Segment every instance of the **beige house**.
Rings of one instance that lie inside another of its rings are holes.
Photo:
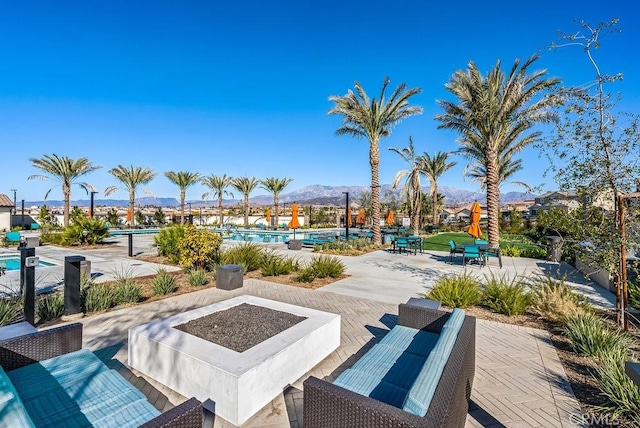
[[[14,207],[14,204],[8,196],[4,194],[0,194],[0,231],[9,231],[11,228],[11,213]]]

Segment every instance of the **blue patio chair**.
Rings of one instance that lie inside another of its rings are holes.
[[[403,248],[408,255],[409,246],[409,243],[407,239],[408,238],[397,238],[396,243],[396,249],[397,247],[399,253],[402,253]]]
[[[485,265],[486,265],[488,257],[496,257],[498,260],[500,270],[502,267],[502,263],[500,247],[493,247],[495,248],[490,248],[484,251],[483,256],[484,254],[484,261]]]
[[[488,241],[487,240],[477,239],[475,241],[476,246],[477,245],[484,245],[488,244]]]
[[[9,245],[14,244],[20,244],[21,240],[21,236],[20,232],[16,231],[12,231],[14,232],[6,232],[4,238],[5,244]]]
[[[478,247],[474,245],[465,245],[463,252],[463,266],[466,266],[468,260],[469,261],[476,260],[482,268],[483,264],[483,257]]]
[[[40,226],[38,223],[34,222],[35,223],[31,223],[31,230],[37,230],[41,227]]]
[[[462,254],[463,252],[462,250],[457,248],[455,242],[452,240],[449,241],[450,249],[450,262],[453,262],[453,256],[456,254]]]

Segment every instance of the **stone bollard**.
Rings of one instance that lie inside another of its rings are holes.
[[[243,287],[243,271],[242,267],[237,265],[231,264],[226,264],[218,267],[216,273],[216,288],[223,290],[231,290]]]

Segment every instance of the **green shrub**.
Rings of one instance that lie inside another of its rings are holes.
[[[609,328],[603,319],[593,313],[577,312],[568,317],[564,331],[570,341],[571,345],[575,352],[587,356],[605,355],[614,352],[620,352],[627,353],[630,347],[633,346],[633,340],[626,334],[621,331]]]
[[[48,243],[54,245],[62,245],[63,239],[63,233],[59,232],[43,232],[41,235],[40,240],[44,243]]]
[[[191,268],[203,269],[208,268],[219,262],[220,256],[220,247],[223,240],[220,235],[208,229],[200,229],[193,226],[187,226],[184,230],[184,235],[178,242],[178,247],[179,261],[180,265]]]
[[[548,275],[543,275],[539,274],[533,278],[529,285],[532,291],[532,301],[530,310],[544,319],[556,323],[565,323],[568,317],[577,312],[582,312],[587,306],[582,297],[573,291],[573,289],[567,285],[564,279],[555,279]]]
[[[437,300],[446,306],[460,308],[465,308],[476,305],[479,303],[481,297],[478,280],[466,273],[461,275],[452,275],[440,277],[435,283],[433,289],[426,295],[430,299]]]
[[[22,308],[20,299],[17,297],[2,295],[0,297],[0,326],[6,325],[10,323],[18,316]]]
[[[114,298],[116,304],[133,303],[139,302],[142,296],[142,290],[141,286],[136,283],[132,278],[120,278],[116,280],[114,288],[115,300]]]
[[[224,251],[221,256],[221,264],[234,264],[242,266],[245,272],[258,270],[262,265],[264,254],[264,250],[254,242],[243,242]]]
[[[336,257],[327,255],[321,255],[319,256],[312,256],[310,261],[308,267],[316,278],[324,278],[329,277],[336,278],[343,274],[345,269],[344,263]]]
[[[53,294],[42,295],[36,302],[36,314],[39,324],[62,316],[64,312],[64,297],[63,293],[51,293]]]
[[[494,311],[509,316],[516,315],[520,315],[526,312],[531,302],[531,295],[528,293],[526,285],[522,284],[517,277],[509,279],[507,273],[496,277],[492,272],[491,277],[486,277],[486,284],[483,290],[482,297],[482,303]]]
[[[163,229],[154,237],[154,245],[157,249],[158,255],[167,257],[172,263],[179,264],[179,242],[184,237],[185,229],[182,225],[174,225]]]
[[[109,236],[109,232],[106,223],[95,218],[78,217],[75,222],[64,228],[62,233],[61,242],[62,245],[94,245],[99,243]]]
[[[208,280],[207,276],[207,272],[203,269],[197,269],[191,268],[188,273],[188,277],[190,285],[195,287],[198,286],[203,286],[207,284]]]
[[[501,255],[505,256],[516,257],[521,257],[522,255],[523,250],[519,247],[514,245],[506,245],[502,246],[502,244],[500,247]]]
[[[633,282],[629,282],[628,285],[628,296],[629,304],[633,307],[637,309],[640,309],[640,285],[637,285],[639,284]]]
[[[299,271],[299,273],[293,279],[297,282],[311,283],[315,278],[315,276],[313,270],[307,267]]]
[[[261,270],[262,275],[267,276],[272,276],[285,275],[298,270],[299,268],[299,263],[296,258],[284,256],[272,250],[264,252]]]
[[[115,301],[115,297],[114,290],[109,286],[105,284],[97,284],[87,287],[85,294],[84,305],[86,313],[104,310],[108,309],[114,305]]]
[[[536,247],[533,246],[522,249],[520,257],[539,259],[543,260],[546,259],[547,254],[546,250],[540,247]]]
[[[152,280],[151,287],[155,295],[165,295],[170,293],[176,290],[177,286],[176,287],[175,277],[169,274],[164,268],[159,268],[156,275]]]
[[[629,359],[626,352],[617,351],[607,354],[599,354],[597,357],[598,361],[595,377],[601,394],[607,399],[607,403],[601,406],[596,407],[596,410],[601,412],[609,417],[612,421],[616,421],[620,415],[633,422],[635,426],[640,426],[640,389],[631,379],[626,373],[624,367],[624,362]]]

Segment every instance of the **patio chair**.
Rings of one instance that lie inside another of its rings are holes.
[[[450,249],[450,262],[453,262],[453,258],[454,254],[462,254],[463,252],[463,251],[457,248],[455,242],[452,240],[449,241]]]
[[[484,245],[488,244],[488,241],[487,240],[477,239],[475,241],[476,246],[477,245]]]
[[[408,255],[409,246],[409,243],[407,239],[408,238],[397,238],[396,243],[396,249],[397,247],[399,253],[402,253],[403,248]]]
[[[485,265],[486,265],[488,257],[496,257],[498,260],[500,270],[502,267],[502,261],[501,256],[500,247],[494,247],[488,249],[484,251],[483,255],[484,255],[484,261]]]
[[[481,267],[484,265],[484,260],[482,255],[478,247],[474,245],[465,245],[463,252],[463,266],[466,266],[467,260],[472,261],[470,260],[475,260],[479,263]]]
[[[6,232],[5,235],[4,239],[5,245],[20,244],[22,240],[21,233],[17,231],[12,231],[14,232]]]

